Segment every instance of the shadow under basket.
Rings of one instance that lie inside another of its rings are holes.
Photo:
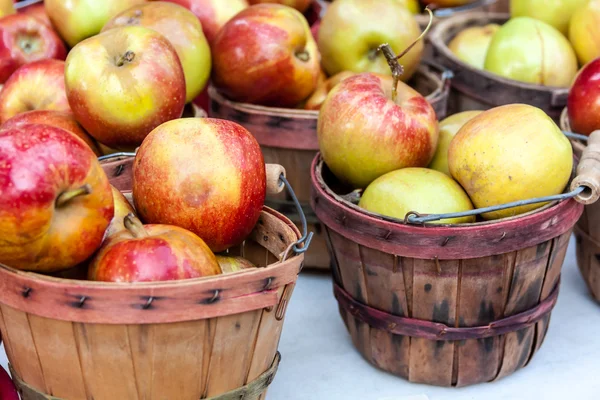
[[[277,350],[285,313],[303,260],[303,254],[291,253],[287,260],[278,258],[301,236],[296,226],[280,213],[265,207],[253,232],[243,244],[230,250],[231,254],[243,256],[260,268],[210,277],[177,281],[125,284],[72,280],[19,271],[0,265],[0,327],[12,372],[24,400],[55,399],[76,400],[175,399],[179,400],[218,399],[264,399],[268,385],[273,380],[280,358]],[[124,192],[131,188],[132,156],[115,161],[104,162],[103,166],[113,185]]]
[[[574,231],[576,239],[576,255],[578,267],[585,281],[590,293],[595,300],[600,303],[600,203],[596,202],[585,206],[583,213],[575,226]],[[579,140],[570,138],[575,155],[580,158],[586,146],[586,144]],[[563,131],[571,131],[567,109],[566,107],[561,115],[560,126]]]
[[[236,102],[227,99],[211,86],[209,90],[210,103],[209,116],[237,122],[251,132],[260,144],[266,163],[280,164],[285,168],[288,180],[293,187],[306,215],[309,231],[315,232],[310,247],[305,254],[305,268],[330,269],[330,258],[322,226],[309,205],[310,193],[310,166],[315,155],[318,151],[317,129],[318,111],[309,110],[268,107]],[[445,118],[450,85],[450,73],[432,65],[422,64],[408,83],[425,97],[433,107],[439,119]],[[284,193],[277,195],[267,195],[267,205],[288,216],[300,227],[300,222],[295,206],[289,195]]]
[[[334,292],[341,315],[356,347],[371,364],[413,382],[442,386],[463,386],[500,379],[527,365],[543,343],[558,293],[561,269],[573,226],[581,214],[584,206],[572,199],[547,205],[533,212],[502,220],[460,225],[413,225],[371,214],[344,200],[331,189],[339,185],[318,154],[311,169],[313,189],[311,205],[325,226],[333,257]]]

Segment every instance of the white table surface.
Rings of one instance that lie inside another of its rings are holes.
[[[572,239],[563,270],[562,283],[558,302],[553,312],[548,334],[541,348],[528,366],[512,375],[494,383],[487,383],[465,388],[440,388],[414,384],[379,370],[367,363],[354,348],[337,310],[337,305],[332,294],[330,274],[303,272],[294,293],[288,309],[280,346],[282,361],[276,377],[269,390],[268,400],[457,400],[544,399],[577,400],[600,399],[600,306],[591,300],[576,265]],[[6,368],[5,352],[0,347],[0,364]]]

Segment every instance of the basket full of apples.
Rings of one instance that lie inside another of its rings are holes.
[[[527,365],[543,342],[559,291],[560,273],[573,227],[583,212],[584,205],[596,202],[599,193],[600,171],[598,163],[600,131],[593,135],[575,171],[572,145],[551,117],[539,108],[524,104],[511,104],[480,111],[466,111],[447,118],[431,129],[406,115],[406,110],[393,102],[376,77],[365,75],[347,79],[335,88],[322,107],[318,125],[319,152],[311,166],[311,206],[326,228],[331,250],[334,292],[342,317],[358,351],[373,365],[414,382],[443,386],[463,386],[500,379]]]

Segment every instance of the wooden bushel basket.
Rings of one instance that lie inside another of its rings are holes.
[[[19,271],[0,265],[0,327],[12,372],[24,400],[52,399],[83,400],[175,399],[179,400],[218,399],[264,399],[280,359],[277,349],[287,306],[303,261],[303,253],[296,253],[292,246],[300,239],[300,233],[294,224],[281,214],[265,206],[254,230],[241,246],[229,250],[231,254],[243,256],[260,268],[210,277],[178,281],[125,284],[70,280]],[[103,161],[103,166],[113,185],[129,196],[131,187],[133,156]]]
[[[285,168],[289,182],[294,188],[309,223],[309,230],[315,234],[306,255],[305,264],[307,268],[330,269],[330,258],[322,226],[309,206],[310,192],[310,166],[315,155],[319,151],[316,131],[317,127],[318,111],[267,107],[230,101],[220,94],[214,87],[209,88],[210,104],[209,116],[234,121],[248,129],[255,137],[261,146],[265,158],[265,162],[279,164]],[[433,107],[439,119],[445,118],[451,76],[448,71],[443,71],[432,65],[421,65],[409,84],[418,91],[423,94]],[[288,196],[283,194],[267,197],[267,204],[290,217],[292,221],[299,223],[294,204]]]
[[[454,75],[449,101],[448,112],[452,114],[468,110],[484,110],[502,105],[514,103],[522,103],[535,106],[543,110],[558,123],[562,109],[567,105],[568,88],[553,87],[524,83],[502,77],[484,70],[474,68],[459,60],[448,48],[448,43],[463,29],[474,26],[483,26],[489,23],[504,24],[509,18],[509,14],[485,13],[470,13],[457,15],[441,21],[433,28],[429,39],[433,47],[433,57],[436,62],[453,71]]]
[[[414,382],[443,386],[463,386],[500,379],[527,365],[542,344],[550,321],[550,313],[557,299],[561,268],[567,249],[573,226],[583,211],[583,205],[573,199],[550,203],[532,212],[503,220],[457,225],[417,225],[367,212],[332,191],[340,185],[318,155],[311,168],[313,189],[311,205],[324,226],[331,245],[333,262],[334,292],[341,314],[355,346],[367,361],[380,368]]]
[[[574,231],[576,242],[576,254],[578,267],[585,281],[590,293],[595,300],[600,303],[600,204],[596,202],[585,207],[581,217],[575,226]],[[587,144],[575,139],[570,139],[575,154],[580,158]],[[571,131],[567,110],[566,107],[561,115],[560,126],[563,131]]]

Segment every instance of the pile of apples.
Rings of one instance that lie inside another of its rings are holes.
[[[506,78],[526,83],[556,87],[570,87],[580,67],[600,56],[600,47],[596,46],[600,39],[600,0],[510,0],[510,19],[503,25],[491,24],[466,28],[455,36],[449,43],[449,48],[459,59],[475,68],[482,69]]]

